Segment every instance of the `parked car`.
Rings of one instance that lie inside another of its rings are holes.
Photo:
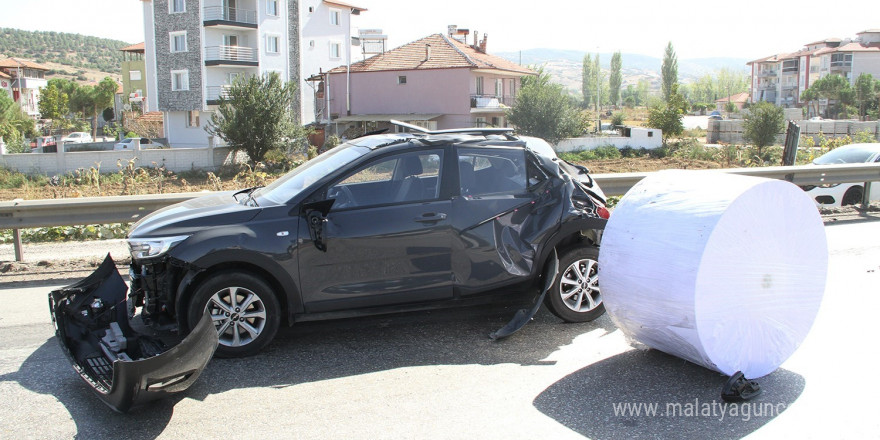
[[[189,376],[168,361],[157,361],[163,350],[126,352],[126,347],[150,346],[147,337],[130,331],[127,318],[137,312],[145,325],[191,335],[173,349],[194,351],[192,339],[204,339],[203,326],[214,328],[218,356],[235,357],[253,355],[272,340],[280,325],[314,320],[530,299],[534,303],[492,336],[501,338],[525,324],[543,303],[565,322],[591,321],[605,313],[598,281],[598,246],[609,214],[599,188],[583,167],[574,166],[512,134],[510,129],[477,128],[374,135],[350,140],[301,165],[267,186],[212,194],[161,209],[136,222],[127,237],[131,252],[130,291],[118,283],[110,258],[89,280],[53,293],[52,314],[67,353],[90,384],[169,382],[172,378]],[[131,366],[128,374],[101,375],[83,363],[153,363],[147,366]],[[122,402],[148,398],[150,388],[129,399],[117,396]],[[414,131],[424,129],[398,122]]]
[[[89,133],[85,132],[72,132],[61,139],[61,143],[88,143],[93,142],[93,138]]]
[[[836,207],[861,203],[864,187],[861,183],[842,183],[840,184],[810,185],[802,187],[816,202],[820,206],[827,206]],[[861,143],[842,146],[834,149],[815,159],[812,164],[821,165],[856,163],[867,163],[880,162],[880,143]],[[875,201],[880,197],[880,188],[876,188],[879,184],[874,184],[871,189],[870,200]]]
[[[140,149],[163,148],[165,147],[165,145],[151,140],[148,138],[134,138],[130,137],[124,139],[119,142],[114,144],[114,150],[136,150],[139,143]]]

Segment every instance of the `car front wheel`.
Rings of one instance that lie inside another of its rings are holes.
[[[255,354],[269,343],[274,337],[278,329],[280,320],[280,308],[277,298],[266,282],[252,274],[240,272],[233,272],[214,276],[206,280],[196,290],[188,310],[188,323],[196,323],[207,308],[219,335],[219,344],[216,351],[217,357],[243,357]]]
[[[599,271],[598,262],[599,251],[597,247],[589,246],[579,246],[565,251],[560,258],[559,263],[560,270],[554,283],[546,298],[546,304],[552,313],[558,317],[568,322],[588,322],[600,317],[605,311],[598,280]]]

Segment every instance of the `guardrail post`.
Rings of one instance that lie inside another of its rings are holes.
[[[13,229],[13,244],[15,257],[15,261],[19,262],[23,262],[23,250],[22,246],[20,230],[18,229]]]
[[[863,192],[862,196],[861,205],[862,209],[867,210],[870,204],[870,200],[871,186],[872,182],[868,181],[863,184]]]

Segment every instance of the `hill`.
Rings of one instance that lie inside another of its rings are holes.
[[[122,41],[75,34],[44,31],[30,31],[8,28],[0,28],[0,54],[10,57],[19,57],[33,60],[51,67],[52,63],[72,67],[64,70],[75,75],[84,75],[75,72],[98,71],[108,73],[114,73],[118,75],[123,54],[118,50],[131,44]]]

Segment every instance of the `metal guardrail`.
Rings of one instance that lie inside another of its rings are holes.
[[[40,200],[17,200],[0,202],[0,229],[12,229],[16,238],[15,243],[16,261],[22,261],[23,255],[20,240],[19,229],[39,227],[128,222],[133,222],[157,209],[211,193],[179,193],[167,194]],[[871,181],[880,181],[880,163],[867,164],[848,164],[824,166],[809,165],[781,167],[741,168],[713,170],[701,170],[696,172],[721,172],[790,181],[798,185],[834,184],[856,182],[865,182],[863,203],[867,203]],[[607,196],[623,195],[636,184],[651,173],[613,173],[592,175]]]

